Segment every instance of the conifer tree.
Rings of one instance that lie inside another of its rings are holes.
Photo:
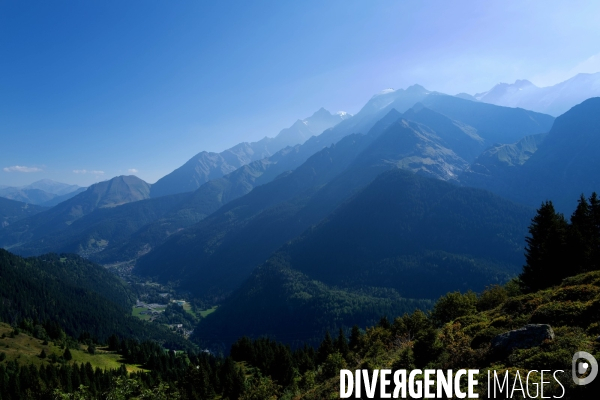
[[[570,263],[573,273],[579,273],[588,271],[590,267],[593,236],[593,229],[591,215],[591,208],[583,193],[580,198],[576,209],[571,217],[571,224],[568,231],[568,237],[567,241],[569,250],[569,257]]]
[[[327,331],[324,339],[320,345],[317,354],[317,364],[322,364],[326,360],[328,355],[335,352],[335,348],[331,337],[329,331]]]
[[[568,225],[563,215],[556,212],[551,201],[546,201],[538,210],[529,227],[530,236],[526,238],[527,245],[525,250],[526,264],[520,277],[520,283],[524,291],[529,292],[547,288],[558,283],[569,274],[569,270],[566,241]]]
[[[349,352],[349,348],[348,343],[343,330],[341,327],[339,330],[339,334],[335,342],[335,347],[340,354],[345,358]]]
[[[361,333],[359,327],[356,325],[354,325],[351,331],[349,343],[349,347],[351,350],[355,350],[359,344]]]
[[[591,228],[592,237],[590,241],[591,248],[590,257],[590,263],[589,270],[600,270],[600,199],[595,191],[590,197],[589,200]]]
[[[73,360],[72,359],[72,355],[68,347],[67,346],[63,354],[63,358],[67,361]]]

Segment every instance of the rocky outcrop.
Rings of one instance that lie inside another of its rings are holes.
[[[525,349],[541,345],[546,340],[553,340],[555,336],[551,326],[546,324],[529,324],[519,329],[510,331],[496,336],[492,341],[491,345],[492,351],[499,355],[507,355],[515,349]]]

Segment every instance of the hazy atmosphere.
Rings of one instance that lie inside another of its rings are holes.
[[[386,88],[405,88],[416,83],[447,94],[484,92],[498,83],[526,79],[541,87],[555,84],[582,72],[600,72],[600,31],[596,28],[600,5],[594,2],[476,1],[447,2],[443,1],[403,2],[394,1],[218,2],[75,1],[37,2],[4,1],[0,3],[0,100],[0,185],[20,186],[45,178],[84,186],[122,174],[135,174],[151,184],[202,150],[221,151],[237,143],[275,136],[280,130],[324,107],[333,113],[341,110],[355,114],[371,96]]]

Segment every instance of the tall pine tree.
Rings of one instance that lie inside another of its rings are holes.
[[[525,250],[526,262],[522,273],[519,277],[522,289],[527,292],[543,289],[560,283],[562,279],[569,275],[569,263],[567,251],[567,234],[568,224],[563,215],[556,212],[551,201],[547,201],[537,210],[537,214],[533,219],[529,229],[529,235],[526,239],[527,245]]]

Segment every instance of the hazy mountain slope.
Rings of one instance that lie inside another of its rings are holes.
[[[288,332],[296,332],[293,339],[309,339],[315,336],[321,327],[361,325],[395,307],[415,307],[418,302],[403,300],[413,298],[436,298],[450,290],[481,290],[489,284],[503,282],[518,272],[523,262],[524,237],[533,211],[481,190],[459,187],[439,180],[424,178],[406,171],[394,169],[383,173],[350,200],[342,205],[318,225],[306,230],[300,237],[284,245],[261,266],[254,271],[249,279],[224,302],[215,313],[200,323],[195,332],[195,338],[210,340],[234,332],[238,335],[269,335],[289,341]]]
[[[495,86],[489,91],[476,94],[475,98],[483,102],[510,107],[519,107],[557,116],[562,114],[574,106],[589,98],[600,96],[600,73],[589,74],[581,73],[565,81],[552,86],[540,88],[526,80],[518,80],[513,84],[501,83]]]
[[[514,144],[496,144],[487,149],[458,177],[465,186],[482,187],[497,193],[504,193],[510,191],[506,177],[511,174],[515,168],[522,165],[535,153],[548,134],[528,135]]]
[[[54,205],[71,197],[85,189],[75,185],[71,185],[53,181],[48,179],[43,179],[26,186],[20,187],[4,187],[0,188],[0,196],[5,198],[37,205],[50,206]]]
[[[440,139],[440,143],[445,147],[451,149],[460,157],[468,162],[472,162],[484,149],[485,140],[480,136],[475,128],[458,121],[453,120],[426,107],[418,103],[402,115],[405,119],[423,124],[432,129]]]
[[[446,285],[481,289],[495,279],[486,279],[497,274],[496,279],[518,272],[523,261],[524,236],[533,210],[519,206],[485,191],[460,187],[437,180],[426,179],[402,170],[394,170],[382,174],[348,203],[342,206],[317,227],[281,251],[289,257],[291,267],[329,284],[380,286],[392,287],[406,297],[433,298],[453,288],[439,288]],[[440,258],[436,274],[421,271],[416,260],[421,259],[437,259],[433,252],[439,252],[466,257],[463,272],[473,268],[468,276],[445,270],[453,262],[443,263]],[[483,260],[487,260],[492,269],[485,271]],[[427,280],[421,280],[424,274],[428,275]]]
[[[484,139],[487,146],[497,143],[513,143],[528,135],[548,132],[552,126],[554,118],[548,115],[522,109],[496,106],[480,102],[475,102],[452,96],[433,94],[422,101],[425,106],[452,119],[474,127],[480,137]]]
[[[162,280],[180,280],[186,288],[201,294],[226,292],[234,288],[261,261],[280,246],[323,218],[330,212],[383,171],[395,168],[409,169],[423,175],[445,180],[454,179],[468,164],[451,150],[439,144],[440,136],[452,137],[452,132],[464,136],[464,132],[451,124],[451,130],[440,135],[425,126],[404,120],[396,111],[392,111],[366,135],[352,135],[314,155],[295,171],[268,184],[256,188],[247,195],[228,204],[206,219],[174,236],[138,261],[136,271],[141,274],[155,276]],[[436,119],[444,117],[432,112]]]
[[[38,239],[63,229],[78,219],[99,208],[108,207],[113,207],[123,204],[148,198],[150,185],[135,176],[120,176],[91,186],[85,191],[66,201],[48,210],[17,222],[0,233],[0,246],[11,247]]]
[[[479,170],[471,168],[469,175],[465,174],[464,182],[489,189],[503,196],[537,208],[541,202],[551,199],[560,211],[570,213],[574,209],[576,200],[581,193],[588,195],[593,191],[600,192],[600,178],[597,172],[600,168],[600,160],[597,155],[600,154],[600,98],[592,98],[576,106],[556,119],[555,123],[543,142],[537,146],[537,150],[520,166],[490,170],[491,173],[487,176]]]
[[[61,203],[87,190],[88,189],[84,187],[80,187],[74,191],[66,194],[60,195],[56,195],[56,197],[42,203],[41,205],[47,207],[52,207]]]
[[[12,249],[22,255],[35,255],[49,252],[74,253],[93,259],[95,254],[102,251],[108,246],[114,243],[118,246],[125,242],[131,235],[150,223],[158,220],[170,211],[178,206],[192,194],[186,193],[176,195],[164,196],[154,199],[148,199],[125,204],[118,207],[107,207],[97,209],[73,222],[59,231]]]
[[[251,162],[271,156],[283,148],[304,143],[309,138],[322,132],[349,117],[346,113],[332,114],[322,108],[309,117],[295,122],[291,127],[284,129],[274,138],[265,138],[257,142],[249,143],[245,142],[219,153],[208,152],[204,151],[199,153],[176,170],[157,181],[152,187],[150,196],[155,197],[177,193],[194,191],[207,182],[222,177]]]
[[[0,197],[0,230],[5,228],[16,221],[36,214],[46,210],[46,208],[3,198]]]
[[[38,189],[29,189],[13,187],[8,187],[0,190],[0,197],[21,202],[28,203],[34,205],[40,205],[57,197],[57,195]]]

